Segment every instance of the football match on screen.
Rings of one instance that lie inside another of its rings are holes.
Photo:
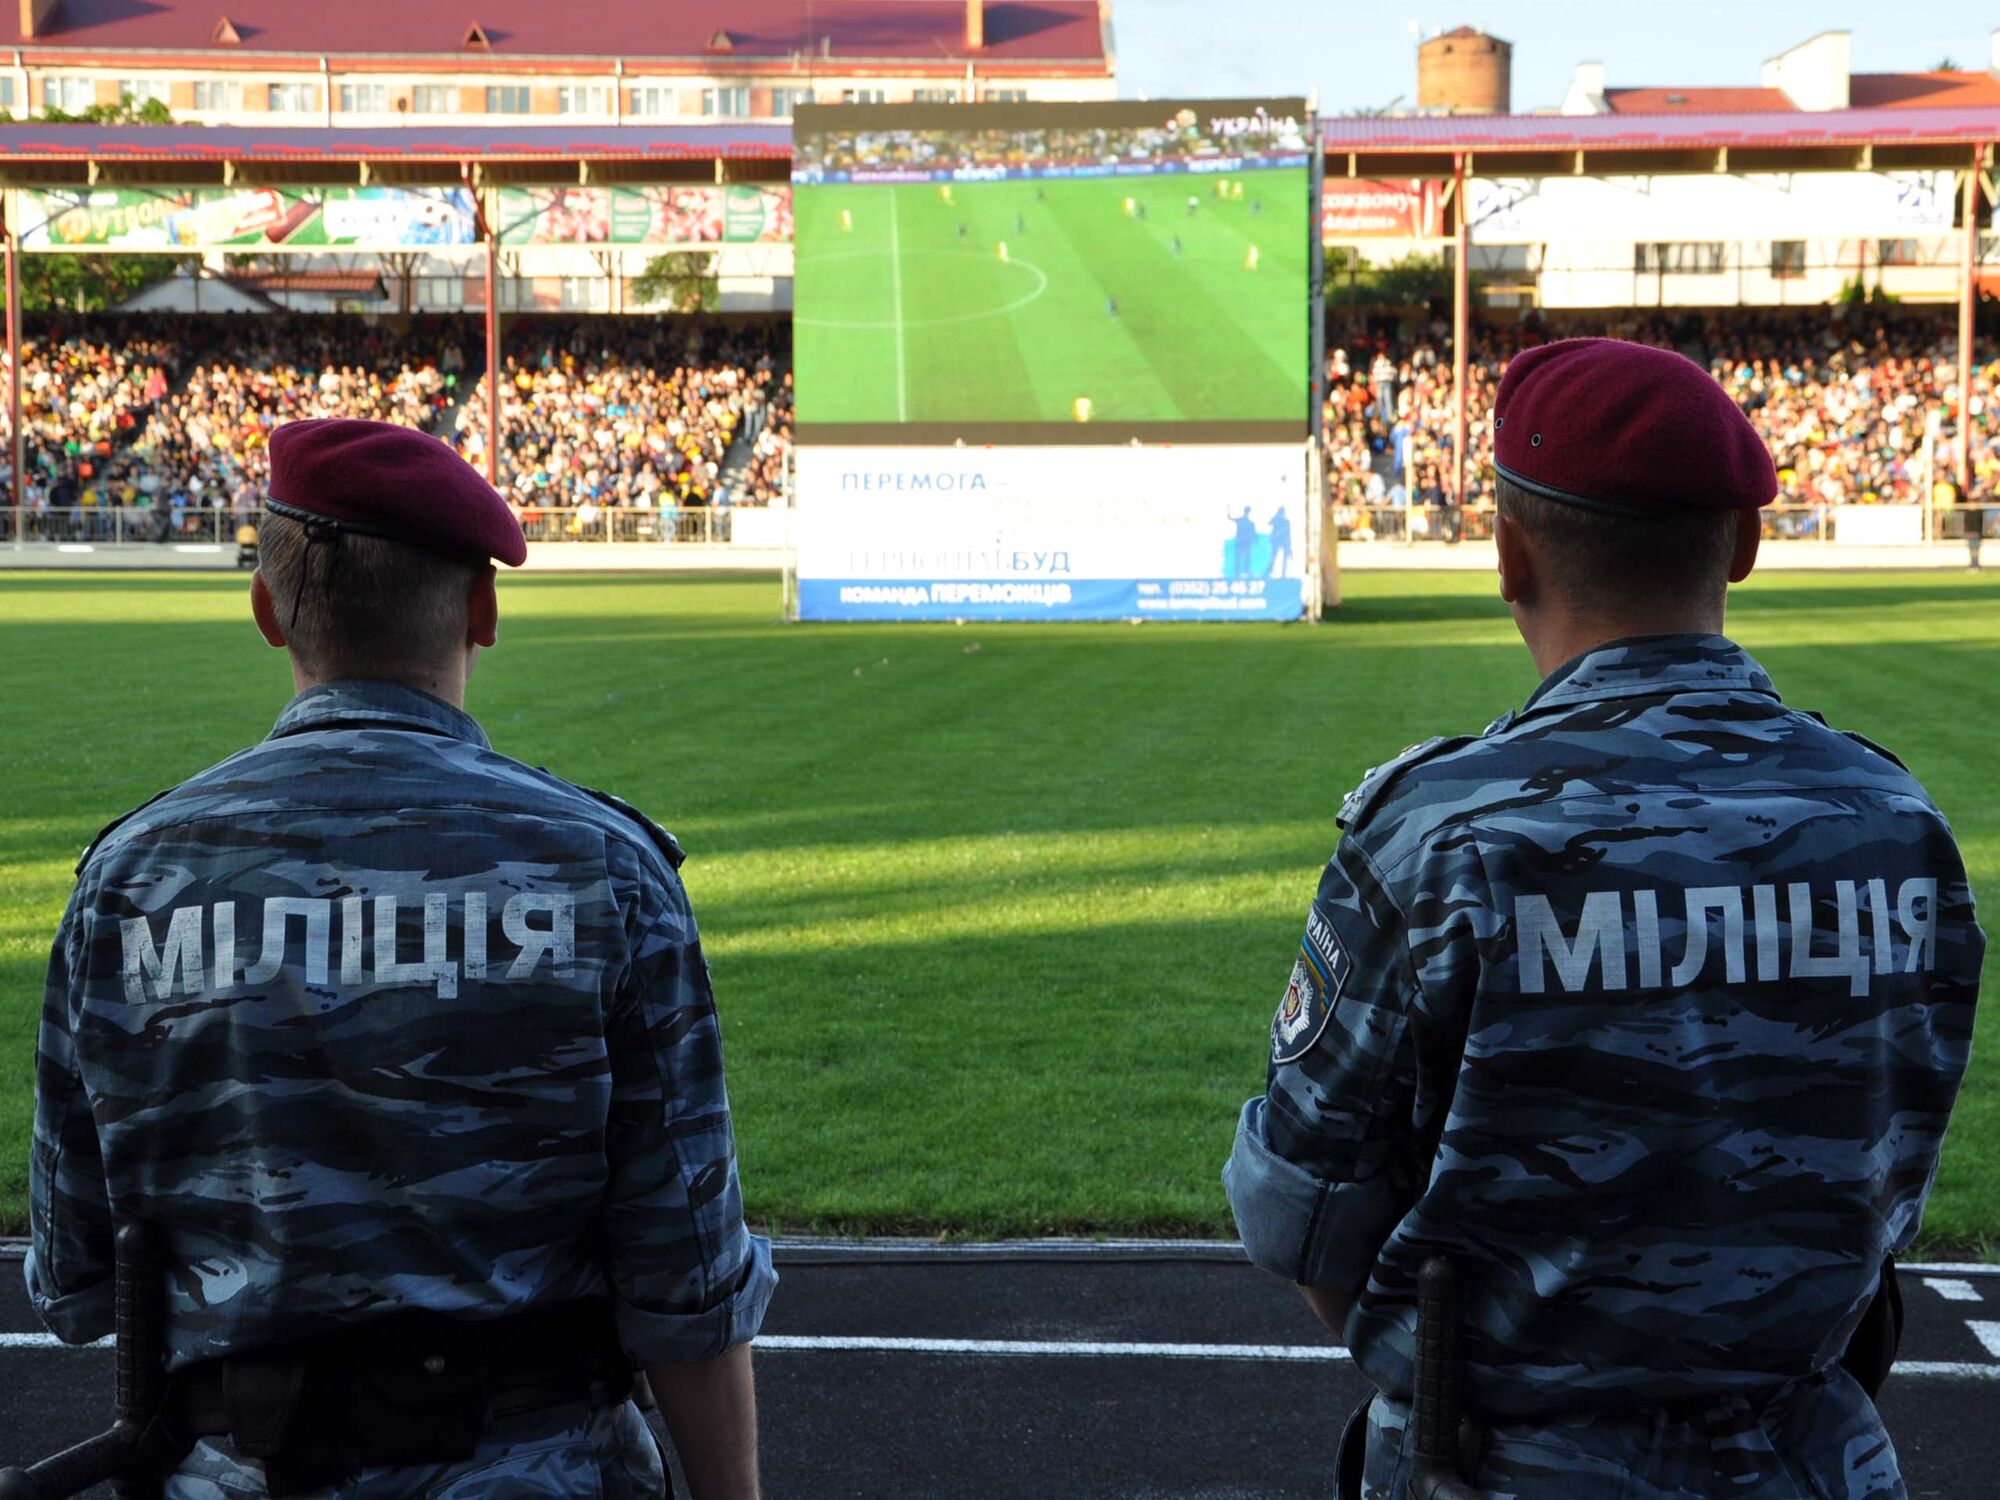
[[[1508,0],[1474,11],[1186,0],[348,0],[14,0],[0,32],[0,1500],[1987,1500],[2000,1463],[2000,1035],[1982,993],[2000,862],[2000,17],[1960,0],[1645,8]]]

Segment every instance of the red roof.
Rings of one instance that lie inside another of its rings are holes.
[[[1979,144],[2000,141],[2000,107],[1967,107],[1955,109],[1923,109],[1761,112],[1729,114],[1664,114],[1640,118],[1604,115],[1410,116],[1344,117],[1321,120],[1325,149],[1339,153],[1436,153],[1460,150],[1646,150],[1896,145]]]
[[[1909,73],[1851,74],[1850,79],[1850,106],[1857,108],[1900,108],[1974,105],[1982,106],[2000,105],[2000,80],[1986,72],[1934,71]]]
[[[1621,115],[1671,113],[1739,113],[1795,110],[1796,106],[1782,90],[1775,88],[1749,87],[1705,87],[1673,88],[1645,87],[1606,89],[1604,97],[1610,113]]]
[[[229,274],[226,279],[239,286],[259,292],[300,292],[337,296],[381,297],[384,293],[383,276],[378,272],[345,271],[334,269],[307,269],[279,272],[238,272]]]
[[[5,45],[98,52],[137,49],[227,57],[276,52],[349,57],[392,54],[479,59],[534,56],[645,59],[710,57],[710,40],[726,25],[729,63],[785,61],[806,53],[833,61],[890,60],[938,65],[966,61],[964,0],[562,0],[349,0],[313,5],[286,0],[61,0],[41,35],[29,40],[15,26],[0,29]],[[1096,0],[987,0],[981,62],[1107,67]],[[241,39],[240,45],[218,45],[211,40],[224,13]],[[490,39],[490,49],[469,49],[463,44],[473,23]]]

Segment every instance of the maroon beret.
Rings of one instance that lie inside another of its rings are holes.
[[[360,419],[304,419],[278,426],[270,438],[269,509],[298,521],[395,540],[438,551],[483,556],[517,567],[527,559],[522,527],[503,499],[470,464],[440,438],[396,424]]]
[[[1526,491],[1586,509],[1635,516],[1683,510],[1750,510],[1772,502],[1779,486],[1770,453],[1746,416],[1708,372],[1672,350],[1608,339],[1587,338],[1560,341],[1526,350],[1511,359],[1497,394],[1494,412],[1495,466],[1501,476]]]

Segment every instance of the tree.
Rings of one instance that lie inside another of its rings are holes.
[[[634,300],[640,303],[665,302],[671,312],[713,312],[720,308],[720,296],[713,254],[699,251],[675,251],[651,257],[631,287]]]
[[[1428,305],[1433,299],[1450,295],[1449,279],[1442,256],[1411,253],[1385,265],[1358,265],[1353,284],[1333,280],[1331,263],[1325,296],[1330,305],[1403,307]]]
[[[177,261],[170,255],[112,255],[77,253],[28,254],[21,257],[22,307],[29,311],[101,311],[172,275]]]
[[[1953,72],[1960,71],[1958,63],[1952,56],[1947,54],[1935,63],[1930,71],[1939,72]]]
[[[72,113],[55,107],[46,107],[34,118],[38,123],[61,124],[166,125],[175,123],[168,106],[156,99],[148,99],[136,105],[129,103],[91,105],[79,112]]]

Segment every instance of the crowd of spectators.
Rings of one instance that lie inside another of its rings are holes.
[[[1843,317],[1818,309],[1781,312],[1635,313],[1613,320],[1539,316],[1509,327],[1478,327],[1468,350],[1466,508],[1489,509],[1494,498],[1490,418],[1493,399],[1511,352],[1556,337],[1606,334],[1676,349],[1710,370],[1769,444],[1779,473],[1781,506],[1950,502],[1958,416],[1956,328],[1948,314],[1867,309]],[[1401,510],[1429,508],[1407,522],[1420,534],[1457,536],[1463,520],[1453,488],[1454,396],[1448,325],[1355,327],[1330,336],[1324,439],[1327,473],[1348,534],[1404,534]],[[1986,340],[1977,343],[1973,406],[1973,494],[1989,496],[2000,483],[2000,425],[1995,422],[2000,362]]]
[[[479,329],[470,319],[422,318],[403,324],[309,315],[34,320],[24,332],[22,368],[24,500],[29,512],[83,512],[64,523],[80,537],[220,535],[217,511],[240,523],[262,505],[270,430],[297,417],[342,416],[385,420],[433,431],[483,463],[486,412]],[[504,373],[509,402],[502,486],[523,514],[620,506],[673,512],[718,503],[727,477],[736,503],[767,504],[782,495],[792,431],[792,383],[782,331],[652,320],[527,319],[510,331]],[[12,484],[6,468],[5,403],[0,401],[0,483]],[[724,474],[734,446],[737,474]]]
[[[781,329],[657,320],[535,319],[511,333],[501,369],[505,442],[500,457],[501,491],[529,522],[552,510],[577,510],[568,520],[588,529],[601,508],[652,510],[671,518],[686,510],[723,503],[724,464],[740,434],[752,444],[745,480],[727,500],[766,504],[779,493],[791,427],[791,376],[782,366]],[[467,460],[483,465],[488,437],[488,397],[483,376],[456,417],[455,438]]]

